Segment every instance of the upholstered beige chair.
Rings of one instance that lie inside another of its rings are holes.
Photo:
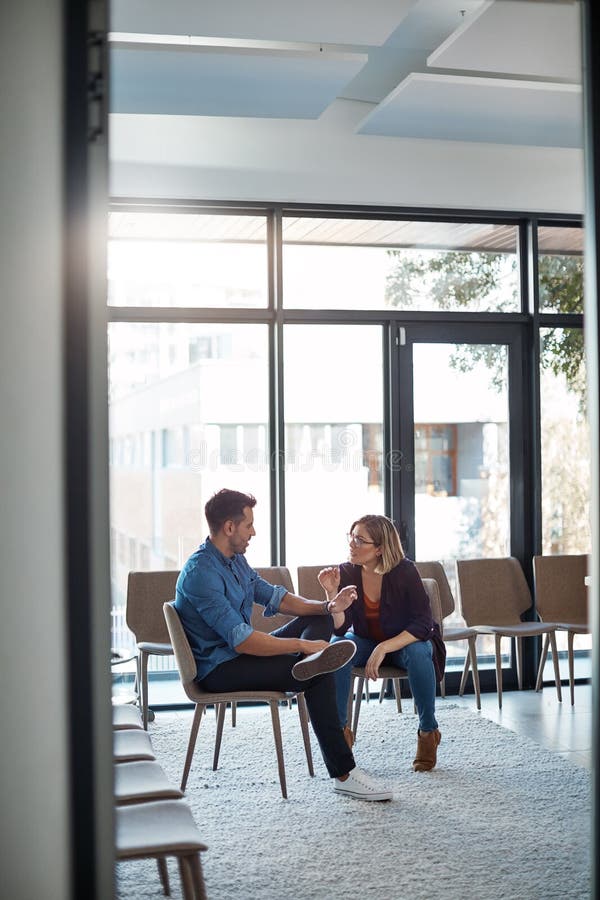
[[[366,672],[364,666],[352,668],[350,689],[348,699],[347,719],[348,723],[352,723],[351,728],[355,738],[357,733],[363,689],[366,681]],[[394,690],[397,701],[400,697],[400,681],[408,678],[408,672],[404,669],[391,665],[381,665],[379,671],[379,677],[385,680],[391,680],[394,686]],[[435,579],[423,578],[423,583],[429,598],[434,619],[439,625],[442,619],[442,613],[438,586]],[[354,700],[354,685],[356,679],[356,697]]]
[[[542,622],[555,624],[558,630],[567,631],[569,679],[571,704],[574,705],[574,657],[573,642],[576,634],[585,634],[590,632],[587,591],[585,580],[588,570],[588,557],[584,555],[558,555],[554,556],[535,556],[533,560],[536,610]],[[536,691],[542,688],[543,672],[549,648],[549,635],[545,635],[538,671]]]
[[[162,610],[164,602],[175,599],[175,588],[179,571],[157,571],[129,572],[126,605],[126,620],[128,628],[132,631],[135,637],[138,651],[138,682],[140,687],[142,718],[144,730],[148,728],[148,660],[151,655],[164,656],[173,654]]]
[[[462,611],[467,625],[480,634],[494,635],[495,641],[496,676],[499,709],[502,707],[502,682],[501,637],[515,638],[518,685],[522,690],[522,641],[524,637],[548,635],[555,659],[555,681],[558,700],[562,699],[556,644],[556,625],[521,620],[521,615],[531,609],[532,599],[521,565],[515,557],[486,559],[458,560],[456,564]]]
[[[437,583],[439,592],[442,616],[442,621],[440,626],[444,643],[465,640],[469,644],[459,688],[459,695],[463,696],[469,672],[471,669],[477,709],[481,709],[480,686],[478,670],[476,645],[477,633],[473,628],[445,624],[445,619],[455,611],[455,601],[443,565],[438,561],[415,562],[418,571],[422,578],[433,578]],[[445,698],[445,676],[440,685],[441,696]]]
[[[203,690],[196,682],[196,664],[186,635],[177,612],[172,603],[164,603],[164,613],[182,685],[187,696],[196,706],[190,734],[180,789],[185,790],[202,715],[208,705],[218,705],[217,728],[213,761],[213,770],[217,769],[220,750],[225,712],[227,703],[245,701],[268,703],[270,707],[282,796],[287,799],[287,791],[278,704],[288,700],[289,694],[277,691],[246,691],[219,693],[210,693]],[[308,717],[304,695],[300,692],[296,696],[309,774],[314,774],[308,727]]]
[[[118,807],[115,811],[116,851],[116,861],[153,858],[158,860],[164,894],[170,894],[165,857],[173,856],[178,860],[183,900],[207,900],[199,853],[208,849],[202,841],[190,810],[184,800],[162,800],[158,802],[150,802]]]
[[[298,576],[298,591],[299,595],[308,599],[319,600],[325,599],[323,589],[318,580],[318,574],[327,564],[319,565],[299,566],[297,570]]]

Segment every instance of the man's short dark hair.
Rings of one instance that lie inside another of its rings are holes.
[[[205,506],[205,514],[211,535],[217,534],[225,522],[230,520],[238,523],[244,519],[244,509],[255,507],[257,500],[251,495],[228,489],[222,489],[211,497]]]

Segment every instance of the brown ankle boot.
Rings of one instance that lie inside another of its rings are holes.
[[[349,749],[352,749],[354,742],[354,734],[348,725],[343,727],[343,732],[345,740],[348,745]]]
[[[421,732],[419,728],[418,733],[418,740],[416,756],[413,762],[413,770],[417,772],[430,771],[435,767],[437,759],[437,748],[441,741],[441,732],[437,729],[430,732]]]

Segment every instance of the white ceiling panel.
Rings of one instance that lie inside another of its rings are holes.
[[[321,114],[366,62],[367,55],[337,52],[261,50],[235,47],[193,46],[182,47],[113,43],[111,47],[111,112],[126,113],[315,119]]]
[[[396,28],[416,0],[309,0],[175,0],[111,0],[111,31],[123,32],[177,34],[262,40],[297,41],[362,45],[381,45]]]
[[[555,147],[576,148],[582,145],[582,98],[580,89],[577,85],[435,74],[416,74],[411,75],[364,119],[357,130],[362,134]]]
[[[578,82],[581,78],[580,4],[574,0],[543,2],[539,0],[492,0],[473,14],[428,57],[428,65],[442,68],[490,72]]]

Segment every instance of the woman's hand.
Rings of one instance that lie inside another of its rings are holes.
[[[318,574],[318,580],[328,596],[337,594],[340,578],[339,565],[322,569]]]
[[[380,667],[386,655],[386,649],[380,644],[375,647],[365,665],[365,674],[369,680],[377,680]]]

